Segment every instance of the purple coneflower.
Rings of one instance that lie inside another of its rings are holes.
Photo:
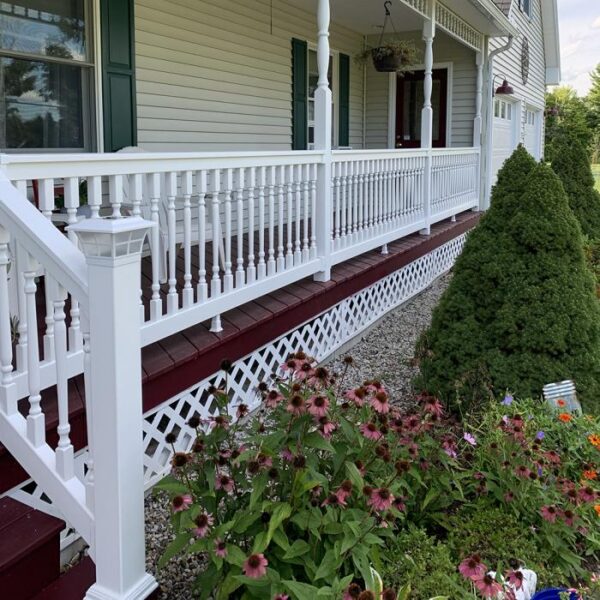
[[[367,423],[364,423],[360,425],[359,429],[362,434],[366,438],[370,440],[377,441],[383,437],[381,432],[380,432],[375,424],[371,422]]]
[[[174,497],[172,501],[172,506],[173,512],[181,512],[186,510],[190,507],[193,502],[192,496],[188,494],[183,495],[179,495]]]
[[[252,554],[245,561],[242,568],[245,575],[250,578],[257,579],[263,577],[266,573],[266,567],[268,566],[268,562],[263,554]]]
[[[379,391],[372,397],[371,401],[371,405],[375,411],[381,414],[389,413],[390,409],[389,399],[387,395],[384,391]]]
[[[466,442],[472,446],[476,446],[477,444],[476,438],[471,434],[467,432],[465,432],[463,436],[463,438]]]
[[[326,397],[319,395],[310,398],[307,403],[308,411],[312,416],[318,419],[326,416],[329,405],[329,401]]]
[[[234,482],[232,478],[224,474],[219,474],[217,473],[215,481],[215,489],[222,490],[227,493],[232,493],[234,486]]]
[[[459,566],[459,571],[465,578],[470,579],[482,577],[485,573],[486,569],[478,555],[473,555],[468,557],[461,562]]]
[[[503,590],[502,586],[501,586],[491,575],[487,574],[480,578],[473,581],[475,586],[479,591],[484,598],[497,598]]]
[[[224,558],[226,557],[228,552],[226,544],[223,540],[219,539],[215,539],[215,554],[217,557]]]
[[[378,488],[373,490],[369,498],[369,505],[373,507],[376,511],[386,511],[393,505],[394,497],[391,493],[387,488]]]
[[[194,535],[199,538],[204,538],[207,534],[214,522],[214,518],[210,515],[206,513],[201,513],[193,520],[196,526],[193,530]]]
[[[559,515],[558,511],[555,506],[543,506],[540,510],[541,516],[547,521],[551,523],[555,523]]]

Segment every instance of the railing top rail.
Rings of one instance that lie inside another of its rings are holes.
[[[348,162],[358,160],[379,160],[397,158],[424,157],[429,153],[427,149],[416,148],[418,149],[388,149],[366,150],[336,150],[332,152],[333,157],[336,162]]]
[[[480,148],[474,147],[455,147],[453,148],[435,148],[431,150],[434,155],[471,155],[480,153]]]
[[[4,174],[0,172],[0,225],[4,226],[30,255],[41,263],[49,274],[79,301],[87,313],[88,297],[87,267],[84,255],[76,246],[57,230],[51,222],[20,192],[14,187]]]
[[[0,155],[0,167],[11,180],[38,179],[82,176],[119,175],[154,173],[180,171],[188,171],[276,166],[293,164],[298,165],[313,164],[322,160],[324,153],[316,151],[225,152],[195,153],[169,153],[137,152],[127,153],[51,154],[6,154]]]

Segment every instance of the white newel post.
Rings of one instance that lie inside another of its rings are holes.
[[[481,147],[482,119],[483,89],[483,52],[481,51],[476,53],[476,66],[477,70],[476,83],[475,108],[475,115],[473,133],[473,145],[476,149]]]
[[[435,35],[435,0],[431,0],[429,8],[431,17],[424,22],[423,37],[425,43],[424,104],[422,111],[421,132],[421,146],[428,150],[425,164],[424,183],[424,211],[425,227],[419,232],[423,235],[429,235],[431,231],[432,173],[433,115],[432,99],[433,83],[433,43]]]
[[[157,586],[155,579],[145,571],[143,450],[142,439],[141,346],[139,310],[140,268],[142,244],[153,223],[138,217],[83,220],[70,228],[78,237],[88,265],[89,289],[89,327],[90,373],[86,395],[91,427],[92,453],[94,464],[94,515],[95,519],[94,550],[96,569],[96,583],[87,591],[86,600],[140,600],[146,598]]]
[[[328,73],[330,54],[329,34],[330,18],[330,0],[319,0],[317,20],[318,24],[318,36],[317,57],[319,77],[317,90],[315,92],[315,149],[323,152],[323,162],[318,165],[317,176],[317,202],[314,217],[316,232],[317,250],[322,262],[322,270],[315,275],[315,281],[329,281],[331,276],[332,224],[332,96],[328,81]]]

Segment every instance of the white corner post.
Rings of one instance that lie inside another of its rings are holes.
[[[478,211],[484,210],[484,201],[482,191],[481,175],[484,170],[483,163],[482,140],[483,116],[483,82],[484,60],[487,42],[484,40],[482,48],[475,54],[476,74],[475,115],[473,129],[473,147],[479,149],[479,172],[477,180],[478,190],[479,206],[472,210]]]
[[[144,239],[153,224],[138,217],[85,220],[70,227],[77,236],[86,258],[89,282],[89,376],[87,380],[86,399],[91,435],[94,470],[94,534],[93,547],[97,581],[87,592],[84,600],[140,600],[148,597],[157,586],[155,579],[145,571],[143,450],[142,435],[141,348],[139,301],[141,269],[141,252]]]
[[[421,147],[428,150],[425,161],[424,182],[424,216],[425,226],[419,233],[423,235],[429,235],[431,231],[432,176],[433,117],[432,97],[433,87],[433,45],[435,34],[435,0],[430,0],[428,8],[429,18],[424,22],[423,33],[423,39],[425,43],[425,49],[424,58],[425,62],[424,83],[424,105],[422,110],[421,127]]]
[[[316,233],[317,251],[322,263],[321,270],[315,274],[314,279],[321,282],[330,281],[331,275],[332,225],[332,94],[328,80],[328,74],[330,55],[329,30],[331,17],[329,0],[318,0],[318,11],[317,15],[318,33],[317,58],[319,76],[317,89],[315,93],[315,149],[323,153],[323,161],[318,165],[317,174],[317,195],[316,212],[313,216]]]

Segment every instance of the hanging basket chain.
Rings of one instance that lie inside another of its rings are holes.
[[[380,37],[378,45],[380,46],[382,45],[388,22],[388,20],[391,24],[394,35],[397,35],[397,32],[390,9],[390,7],[392,4],[391,0],[386,0],[384,3],[385,17]]]

